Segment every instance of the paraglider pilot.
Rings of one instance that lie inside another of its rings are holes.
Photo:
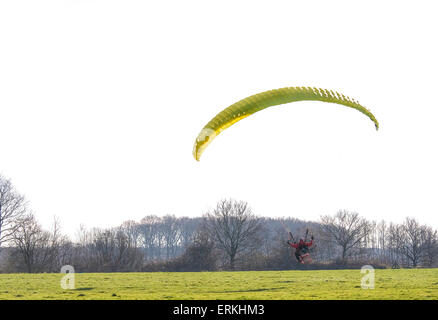
[[[313,241],[314,237],[312,235],[311,237],[311,241],[307,242],[300,238],[299,242],[295,242],[297,241],[292,242],[289,240],[286,242],[293,248],[295,248],[295,256],[298,262],[303,263],[304,263],[304,257],[305,257],[310,254],[309,253],[309,247],[313,245]]]

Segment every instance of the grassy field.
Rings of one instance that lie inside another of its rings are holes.
[[[62,289],[59,282],[64,274],[0,274],[0,299],[272,299],[276,300],[285,299],[438,299],[438,269],[411,269],[389,270],[375,270],[375,288],[365,290],[361,288],[361,279],[364,275],[358,270],[310,271],[274,271],[252,272],[212,272],[190,273],[125,273],[75,274],[75,289]]]

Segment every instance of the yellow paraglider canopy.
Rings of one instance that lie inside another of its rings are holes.
[[[219,133],[240,120],[268,107],[298,101],[313,100],[339,104],[356,109],[369,117],[374,123],[377,131],[379,127],[379,123],[372,113],[358,102],[340,93],[324,89],[309,87],[288,87],[284,88],[271,90],[253,95],[239,101],[230,106],[219,113],[211,120],[204,127],[199,134],[194,144],[193,155],[198,162],[204,150]]]

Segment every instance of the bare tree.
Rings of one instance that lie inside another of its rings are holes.
[[[228,259],[228,264],[231,269],[234,269],[236,261],[239,256],[249,252],[258,246],[259,240],[259,233],[262,225],[260,221],[252,212],[247,203],[242,201],[228,200],[224,199],[218,202],[217,206],[212,212],[205,215],[205,228],[208,234],[215,243],[218,249],[224,252]]]
[[[335,216],[321,216],[321,227],[323,232],[332,239],[335,243],[341,247],[341,257],[344,261],[351,254],[351,250],[360,244],[368,235],[370,228],[370,223],[366,220],[360,217],[358,213],[345,210],[339,210]]]
[[[438,232],[430,227],[425,226],[424,228],[423,237],[424,257],[423,255],[424,264],[429,267],[435,266],[434,265],[434,264],[438,259]]]
[[[422,257],[424,249],[423,244],[423,227],[419,224],[417,220],[413,218],[407,218],[403,226],[403,240],[401,245],[402,253],[412,262],[412,266],[416,267],[420,261]]]
[[[184,249],[185,249],[192,245],[196,237],[198,237],[198,233],[197,230],[198,230],[201,219],[199,218],[195,218],[183,217],[179,219],[180,221],[180,228],[181,226],[180,235],[180,244],[183,250]]]
[[[26,209],[26,205],[24,196],[18,193],[18,192],[13,186],[10,180],[7,179],[0,175],[0,246],[5,242],[11,240],[14,233],[18,227],[17,221],[25,214]]]
[[[377,234],[379,253],[378,255],[381,262],[388,263],[388,259],[387,253],[388,255],[387,249],[388,227],[385,221],[383,220],[382,220],[378,223],[377,228]]]
[[[136,239],[130,233],[129,223],[125,223],[121,226],[116,228],[104,229],[95,228],[88,231],[82,227],[79,233],[80,239],[80,246],[76,253],[75,260],[81,271],[101,272],[140,271],[144,258],[144,252],[136,246]]]
[[[50,236],[48,232],[44,232],[32,213],[26,215],[21,217],[17,222],[17,227],[13,235],[13,242],[18,252],[21,257],[26,268],[26,271],[30,273],[33,272],[45,262],[45,258],[43,251],[44,247],[48,244]]]
[[[69,263],[69,259],[71,244],[69,240],[66,236],[61,233],[61,225],[59,219],[56,217],[54,217],[52,226],[51,230],[47,232],[46,242],[42,244],[41,248],[39,249],[41,258],[41,267],[43,271],[50,272],[59,272],[62,265]]]
[[[216,267],[217,255],[215,255],[214,242],[210,238],[206,232],[201,228],[193,235],[193,242],[188,246],[183,254],[180,258],[186,268],[187,268],[191,271],[210,271],[215,270]]]
[[[387,235],[387,242],[386,240],[389,256],[390,262],[393,267],[399,266],[405,264],[405,258],[401,251],[402,246],[404,242],[403,235],[404,231],[402,225],[397,224],[393,223],[390,223],[388,228]]]
[[[76,239],[76,244],[73,256],[73,261],[74,261],[73,265],[78,268],[78,271],[97,271],[92,269],[93,259],[93,252],[94,254],[93,245],[93,232],[87,229],[82,223],[77,231]]]
[[[61,234],[59,222],[55,217],[52,230],[48,231],[43,230],[31,212],[20,217],[17,222],[17,227],[14,233],[11,243],[14,246],[11,248],[13,253],[10,259],[10,264],[14,265],[17,270],[24,270],[28,272],[58,272],[61,266],[71,261],[71,244],[67,237]]]
[[[136,243],[132,237],[127,233],[125,229],[119,227],[113,230],[115,245],[116,254],[115,255],[115,261],[116,271],[139,271],[143,263],[144,258],[144,254],[136,245]]]
[[[433,238],[433,232],[428,230],[428,227],[420,224],[415,218],[406,218],[405,222],[393,229],[397,231],[392,233],[393,241],[397,252],[403,256],[412,267],[416,268],[425,257],[427,249],[431,249],[430,253],[433,254],[433,247],[434,243]]]
[[[139,226],[140,238],[142,246],[146,254],[146,259],[151,260],[160,257],[160,250],[159,246],[161,243],[160,239],[159,230],[160,218],[154,215],[150,215],[143,218],[140,222]]]
[[[164,241],[166,252],[166,259],[173,258],[176,256],[176,251],[178,244],[180,240],[180,227],[181,223],[175,216],[171,215],[167,215],[163,217],[161,225],[161,229]]]
[[[128,220],[128,221],[123,222],[120,228],[128,238],[128,241],[131,245],[135,247],[139,247],[140,245],[140,231],[139,224],[132,220]]]

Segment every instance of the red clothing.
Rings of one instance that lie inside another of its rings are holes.
[[[311,242],[304,242],[304,245],[308,247],[312,246],[313,242],[313,240],[309,241]]]
[[[295,248],[295,256],[298,261],[303,264],[304,264],[304,257],[308,256],[309,254],[309,250],[308,248],[313,245],[313,238],[311,241],[307,242],[303,241],[305,240],[300,239],[299,243],[295,242],[287,241],[287,242],[291,247]]]
[[[294,243],[288,242],[288,244],[292,247],[296,249],[298,248],[299,244],[295,242]]]
[[[306,246],[309,247],[313,245],[313,240],[312,240],[309,242],[300,241],[299,243],[294,242],[292,243],[293,242],[288,242],[289,245],[294,248],[297,249],[300,247]]]

